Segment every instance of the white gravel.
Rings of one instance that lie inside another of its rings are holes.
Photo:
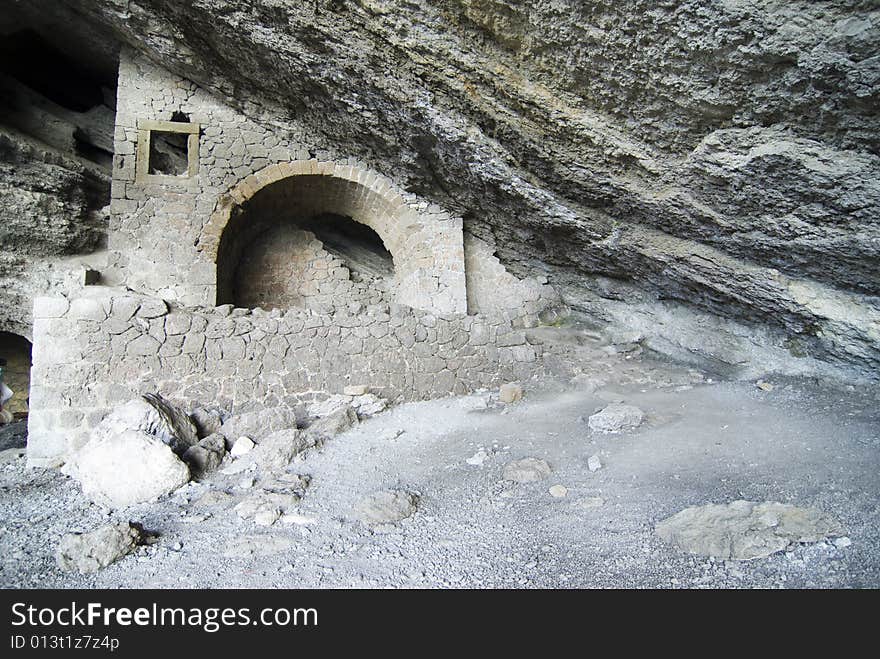
[[[359,425],[292,465],[290,470],[313,477],[302,501],[269,527],[240,518],[232,509],[261,486],[259,477],[250,489],[236,489],[242,475],[215,474],[207,483],[189,485],[161,501],[111,513],[83,499],[74,482],[56,471],[25,468],[22,458],[0,468],[0,586],[7,587],[693,587],[880,587],[880,392],[876,389],[824,389],[807,382],[775,380],[770,393],[746,383],[699,384],[687,371],[645,361],[600,374],[609,385],[579,390],[553,382],[525,383],[525,399],[512,405],[483,408],[455,398],[399,406]],[[652,533],[656,522],[690,506],[739,500],[777,501],[826,510],[842,523],[848,542],[821,542],[744,564],[688,555],[664,543]],[[92,530],[104,522],[136,520],[161,536],[157,544],[143,548],[94,575],[64,574],[54,563],[54,550],[63,533]],[[356,519],[357,502],[382,489],[406,491],[419,499],[416,513],[379,533]],[[639,406],[648,420],[639,428],[612,436],[592,434],[581,419],[614,399]],[[552,479],[520,484],[502,480],[503,465],[530,456],[552,464]],[[591,473],[587,459],[600,455],[603,468]],[[547,487],[564,483],[566,497],[553,496]]]

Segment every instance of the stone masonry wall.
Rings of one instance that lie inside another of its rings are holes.
[[[290,225],[280,225],[260,234],[242,254],[233,283],[235,305],[248,308],[273,309],[309,308],[318,311],[331,312],[336,307],[347,307],[354,304],[362,306],[390,301],[381,287],[382,282],[372,279],[357,281],[351,279],[350,270],[342,260],[327,251],[313,233]]]
[[[374,305],[353,316],[342,309],[331,315],[302,310],[264,312],[226,306],[207,308],[173,308],[156,297],[117,294],[91,298],[38,298],[35,303],[35,344],[29,424],[28,456],[32,465],[60,465],[68,454],[83,444],[91,430],[113,407],[145,392],[158,392],[190,409],[199,404],[220,405],[235,414],[299,402],[304,396],[340,393],[348,384],[367,384],[373,392],[393,401],[430,398],[532,377],[547,369],[543,346],[530,344],[521,326],[537,322],[532,318],[435,315],[400,305]]]
[[[461,219],[402,190],[366,165],[315,143],[293,125],[268,128],[253,122],[188,81],[168,73],[145,58],[126,51],[120,57],[109,243],[111,255],[104,281],[192,306],[216,304],[219,248],[226,226],[253,196],[255,203],[265,187],[295,200],[301,210],[338,213],[373,227],[395,258],[398,302],[443,313],[465,313],[466,301]],[[157,177],[145,171],[148,133],[183,114],[200,129],[191,138],[193,160],[186,175]]]

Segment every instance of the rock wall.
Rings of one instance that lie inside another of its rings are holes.
[[[656,2],[652,0],[465,0],[413,3],[397,0],[269,4],[224,0],[209,5],[150,0],[121,5],[113,0],[74,0],[71,5],[150,57],[261,122],[291,128],[304,143],[346,154],[463,219],[465,230],[493,245],[502,264],[521,277],[541,273],[579,312],[618,331],[630,328],[646,346],[736,367],[748,350],[730,354],[718,346],[758,342],[788,355],[789,371],[818,358],[852,375],[875,378],[880,370],[878,182],[880,178],[876,121],[880,91],[880,10],[868,0],[774,2],[770,0]],[[702,313],[724,322],[690,323]]]
[[[111,409],[137,395],[156,391],[189,409],[202,405],[216,405],[236,414],[284,405],[294,406],[305,398],[343,392],[345,385],[368,385],[372,392],[394,401],[428,398],[493,386],[512,380],[525,380],[554,368],[564,372],[566,360],[546,359],[544,345],[530,343],[523,328],[538,324],[537,316],[440,316],[398,305],[374,305],[353,316],[343,309],[329,315],[300,310],[266,312],[228,307],[174,308],[154,297],[115,293],[103,297],[63,298],[37,298],[34,310],[34,349],[28,437],[28,460],[33,465],[57,465],[86,441],[89,433]]]
[[[389,292],[390,283],[370,278],[353,281],[350,269],[344,261],[327,251],[313,233],[288,225],[281,225],[266,230],[252,241],[240,259],[233,284],[233,299],[237,306],[244,308],[283,309],[304,308],[331,313],[336,307],[345,308],[392,302]]]

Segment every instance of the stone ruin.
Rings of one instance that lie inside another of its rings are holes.
[[[37,297],[33,313],[33,360],[28,437],[28,464],[57,467],[85,444],[92,429],[115,407],[141,394],[158,393],[188,408],[211,404],[235,414],[319,400],[357,384],[392,402],[467,393],[565,366],[525,331],[566,312],[558,296],[547,283],[509,275],[487,244],[474,237],[464,240],[461,218],[399,187],[355,159],[313,150],[253,122],[188,81],[129,51],[122,51],[117,91],[107,267],[95,274],[100,280],[62,297]]]

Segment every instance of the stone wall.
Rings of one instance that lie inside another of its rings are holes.
[[[299,215],[333,213],[349,217],[375,229],[395,259],[395,301],[418,308],[445,313],[465,313],[466,301],[461,219],[396,187],[391,180],[356,161],[314,146],[293,128],[260,126],[182,78],[170,74],[143,58],[122,52],[118,89],[110,232],[111,257],[105,281],[186,304],[214,305],[218,298],[218,284],[225,285],[223,270],[235,267],[240,254],[227,234],[237,232],[255,216],[271,211]],[[181,176],[151,175],[148,161],[151,136],[166,130],[178,130],[189,135],[189,166]]]
[[[37,298],[34,310],[35,343],[28,442],[29,461],[35,465],[56,465],[85,442],[89,432],[113,407],[141,393],[158,392],[190,409],[198,404],[218,405],[235,414],[283,405],[295,405],[305,397],[339,393],[349,384],[368,385],[373,393],[394,401],[430,398],[525,379],[546,372],[545,347],[531,344],[521,326],[537,322],[535,318],[438,315],[399,305],[372,305],[354,316],[343,309],[331,315],[299,310],[265,312],[230,307],[192,308],[173,307],[154,297],[109,292],[105,297],[65,298]]]
[[[234,276],[232,298],[236,305],[245,308],[279,309],[306,308],[330,313],[336,307],[348,308],[352,305],[367,305],[393,301],[388,298],[388,282],[362,274],[355,282],[347,264],[341,259],[327,251],[314,233],[289,225],[278,225],[260,234],[251,242],[247,251],[243,253]]]

